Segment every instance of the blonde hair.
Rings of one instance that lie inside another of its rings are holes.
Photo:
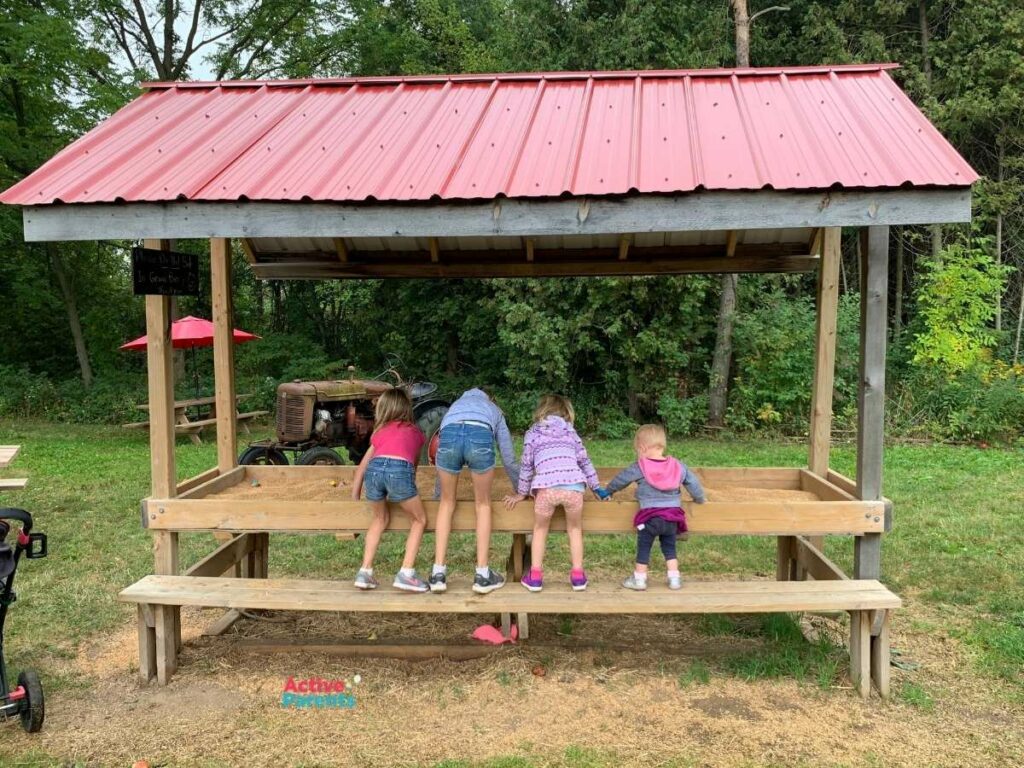
[[[390,422],[396,421],[401,422],[415,423],[412,402],[408,394],[405,390],[396,387],[383,392],[378,399],[375,406],[375,420],[374,433]]]
[[[575,421],[575,412],[571,402],[569,399],[557,394],[548,394],[541,397],[533,414],[534,422],[539,422],[549,416],[559,416],[571,424]]]
[[[646,424],[639,427],[635,433],[634,442],[634,447],[637,452],[650,448],[659,448],[663,450],[667,447],[667,435],[664,427],[658,424]]]

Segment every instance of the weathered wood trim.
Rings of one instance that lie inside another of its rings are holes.
[[[230,238],[212,238],[210,244],[211,286],[212,310],[214,329],[214,364],[218,468],[222,472],[228,472],[237,465],[237,407],[234,364],[232,265]]]
[[[741,192],[709,191],[679,195],[535,200],[518,199],[462,203],[358,204],[253,202],[194,202],[52,205],[23,207],[26,242],[158,238],[263,237],[482,237],[498,235],[525,236],[580,234],[603,234],[744,229],[896,225],[966,222],[971,218],[971,191],[967,188],[797,192],[764,190]]]
[[[184,575],[189,576],[221,576],[256,548],[258,541],[255,534],[244,533],[235,536],[196,563],[187,570]]]
[[[815,344],[815,359],[809,432],[809,468],[816,474],[823,475],[828,471],[833,414],[833,395],[837,337],[838,293],[841,251],[840,246],[841,229],[827,228],[822,231],[822,254],[818,277]]]
[[[326,501],[223,499],[188,499],[149,500],[146,511],[148,528],[155,531],[171,530],[284,531],[365,532],[372,514],[364,501]],[[802,502],[769,501],[765,502],[682,504],[687,510],[690,532],[695,535],[859,535],[882,532],[883,526],[883,502]],[[585,534],[632,532],[631,521],[637,509],[635,502],[586,501],[583,509]],[[521,502],[513,511],[494,509],[493,531],[529,534],[533,529],[533,503]],[[456,531],[475,531],[476,512],[473,501],[457,501],[452,529]],[[410,526],[408,517],[400,514],[396,505],[388,530],[405,531]],[[423,501],[428,517],[428,530],[434,530],[438,501]],[[557,513],[550,527],[554,532],[565,531],[565,517]]]
[[[795,557],[798,569],[808,574],[816,580],[820,581],[827,580],[848,580],[846,574],[805,536],[797,536],[794,540]]]

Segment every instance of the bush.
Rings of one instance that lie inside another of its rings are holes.
[[[707,421],[708,399],[706,395],[687,398],[680,398],[674,395],[664,395],[659,399],[658,414],[670,436],[677,437],[683,437],[695,434]]]

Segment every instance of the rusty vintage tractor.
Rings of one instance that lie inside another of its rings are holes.
[[[358,464],[368,449],[373,428],[375,403],[383,392],[396,386],[406,389],[413,401],[416,420],[429,445],[451,403],[436,394],[437,386],[428,382],[406,383],[391,369],[396,381],[395,385],[382,380],[350,378],[346,380],[326,381],[296,381],[280,384],[277,389],[276,404],[276,439],[252,442],[239,458],[239,464],[265,464],[284,465],[289,463],[287,454],[292,454],[296,465],[335,464],[345,463],[337,449],[345,448],[351,461]],[[425,464],[427,460],[425,449],[420,462]]]

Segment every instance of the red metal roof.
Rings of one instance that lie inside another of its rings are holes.
[[[706,190],[889,188],[904,186],[967,187],[978,176],[888,76],[890,65],[721,70],[511,74],[206,83],[158,83],[2,195],[0,202],[18,204],[193,200],[384,201],[678,192]]]

